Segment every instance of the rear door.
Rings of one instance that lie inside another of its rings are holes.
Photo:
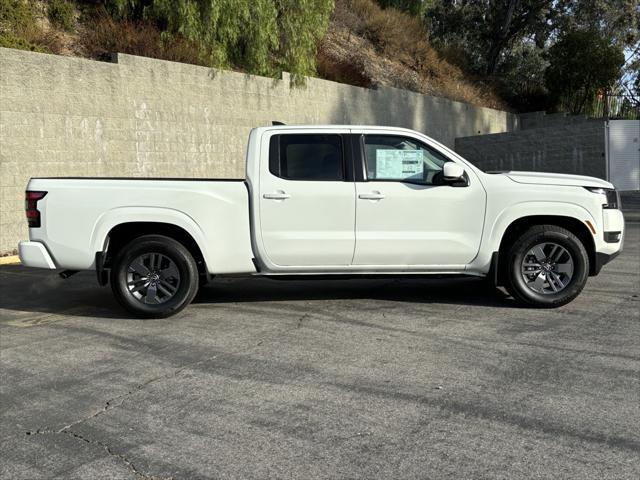
[[[259,205],[262,246],[269,262],[275,266],[293,267],[318,266],[346,266],[351,263],[355,242],[355,188],[348,164],[347,130],[335,130],[330,133],[298,132],[294,130],[289,133],[285,131],[278,131],[269,138],[269,161],[261,162],[260,171]]]

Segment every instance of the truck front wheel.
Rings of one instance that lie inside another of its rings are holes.
[[[506,254],[507,289],[514,298],[525,305],[541,308],[553,308],[567,304],[577,297],[586,284],[589,270],[589,258],[585,247],[575,235],[566,229],[553,225],[538,225],[528,229],[515,241]]]
[[[137,317],[148,318],[162,318],[170,316],[182,310],[193,300],[198,288],[198,271],[196,263],[189,251],[180,243],[169,237],[158,235],[144,235],[133,240],[117,252],[111,272],[111,286],[116,299],[125,309]]]

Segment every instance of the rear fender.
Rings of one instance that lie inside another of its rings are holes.
[[[91,248],[93,252],[100,252],[106,250],[109,232],[115,227],[121,224],[136,222],[148,222],[163,223],[177,226],[183,229],[191,236],[198,246],[209,269],[213,264],[213,260],[206,249],[205,235],[199,226],[193,219],[183,212],[175,209],[159,207],[119,207],[108,211],[99,217],[94,227],[91,237]]]

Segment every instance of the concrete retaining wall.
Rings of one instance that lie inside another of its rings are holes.
[[[570,123],[540,128],[529,128],[510,133],[496,134],[459,138],[455,139],[455,150],[483,170],[517,170],[577,174],[606,178],[605,125],[604,120],[586,120],[576,123],[572,119]]]
[[[456,137],[484,133],[509,131],[515,128],[517,118],[509,113],[390,88],[371,90],[310,78],[304,88],[290,88],[287,74],[280,80],[126,55],[116,55],[117,64],[0,48],[0,254],[14,248],[19,240],[28,237],[23,209],[24,188],[30,176],[143,176],[244,177],[244,154],[249,130],[254,126],[269,125],[273,119],[288,123],[333,124],[371,124],[403,126],[423,131],[451,147]]]
[[[543,111],[536,111],[519,114],[519,129],[539,128],[550,127],[561,127],[566,125],[585,122],[588,118],[584,115],[574,115],[566,113],[558,113],[548,114]]]

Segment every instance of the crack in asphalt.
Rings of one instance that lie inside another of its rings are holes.
[[[27,431],[25,435],[49,435],[66,434],[90,444],[101,446],[111,456],[119,459],[126,464],[129,469],[136,475],[146,480],[154,480],[162,478],[164,480],[172,480],[172,477],[162,477],[150,476],[139,471],[132,462],[123,454],[115,453],[109,445],[101,441],[89,439],[77,432],[72,430],[73,427],[102,415],[113,408],[123,405],[127,398],[141,391],[151,384],[164,380],[174,378],[186,369],[206,362],[212,360],[219,355],[214,355],[205,359],[190,363],[182,366],[170,373],[153,378],[137,385],[124,394],[112,398],[106,401],[104,407],[90,415],[86,416],[67,425],[57,430],[46,427],[37,429],[33,431]]]
[[[103,447],[106,452],[111,456],[119,459],[126,464],[129,469],[136,475],[146,480],[153,480],[159,477],[156,477],[147,475],[144,473],[139,471],[136,467],[125,455],[114,452],[109,445],[103,442],[97,440],[93,440],[86,437],[80,434],[69,429],[67,429],[60,432],[62,433],[70,435],[89,444],[94,444]],[[167,480],[172,480],[168,478]]]
[[[105,413],[111,409],[123,405],[127,398],[136,393],[143,390],[148,386],[159,381],[166,380],[177,377],[181,373],[188,368],[196,366],[214,359],[219,355],[213,355],[205,359],[189,363],[178,368],[171,373],[155,377],[137,385],[134,388],[123,394],[112,398],[106,401],[104,407],[100,410],[88,416],[84,417],[61,428],[57,433],[61,433],[77,425],[97,417]],[[115,404],[116,400],[120,403]]]
[[[108,444],[97,440],[90,439],[78,433],[73,431],[68,426],[58,430],[39,429],[35,431],[29,431],[25,433],[28,435],[48,435],[46,434],[56,435],[61,434],[70,436],[91,445],[97,445],[103,448],[109,456],[116,458],[122,461],[136,476],[146,480],[158,480],[162,477],[150,476],[138,470],[131,460],[128,459],[125,455],[114,452]],[[172,480],[172,477],[166,477],[161,480]]]
[[[299,318],[297,322],[296,329],[298,329],[302,327],[302,324],[304,320],[308,318],[309,315],[308,314],[304,314]]]

